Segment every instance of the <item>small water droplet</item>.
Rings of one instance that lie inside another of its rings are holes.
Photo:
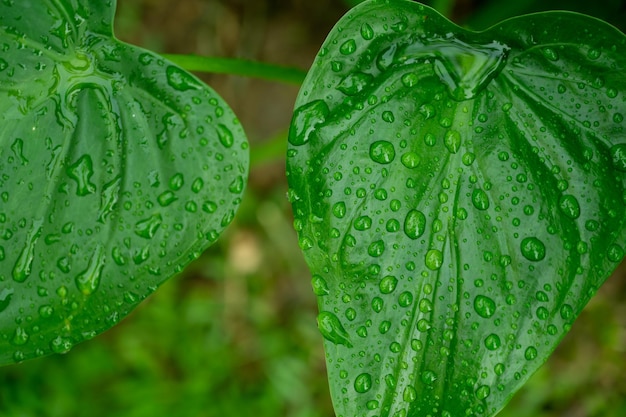
[[[354,227],[356,230],[363,231],[370,229],[372,225],[372,220],[370,217],[366,216],[361,216],[356,219],[354,223]]]
[[[610,261],[615,262],[620,262],[623,260],[624,256],[624,251],[622,247],[620,245],[616,244],[611,244],[613,245],[610,245],[607,251],[607,256]]]
[[[495,313],[496,309],[496,304],[494,300],[486,296],[482,295],[477,295],[474,300],[474,308],[478,315],[484,318],[488,318],[492,317]]]
[[[113,180],[104,185],[102,190],[101,197],[100,209],[98,215],[98,221],[101,223],[105,223],[106,219],[113,211],[118,201],[120,188],[121,184],[121,176],[118,176]]]
[[[319,313],[317,318],[318,328],[323,337],[329,341],[337,345],[344,345],[348,347],[352,347],[349,336],[347,332],[336,315],[331,312],[323,311]]]
[[[438,377],[436,373],[432,371],[428,370],[422,372],[421,377],[422,382],[427,385],[432,385],[436,381]]]
[[[527,259],[534,262],[540,261],[544,259],[546,254],[546,250],[545,246],[542,241],[535,237],[529,237],[522,240],[521,245],[521,251],[523,256]]]
[[[370,374],[368,373],[363,373],[359,375],[358,375],[356,379],[355,378],[354,387],[356,392],[361,393],[365,393],[369,391],[372,387],[372,378]]]
[[[392,143],[386,141],[380,140],[375,142],[370,145],[369,155],[372,160],[380,164],[388,164],[392,162],[395,158],[395,149]]]
[[[395,117],[393,113],[390,111],[384,111],[382,114],[382,120],[388,123],[392,123],[395,121]]]
[[[73,346],[73,345],[70,339],[59,336],[55,337],[50,343],[50,347],[53,352],[61,354],[62,353],[67,353]]]
[[[411,385],[407,385],[403,393],[403,400],[406,402],[411,403],[417,400],[418,394],[415,388]]]
[[[426,227],[426,218],[424,214],[420,211],[416,210],[410,210],[407,214],[404,224],[404,232],[409,238],[414,240],[419,238],[424,234]]]
[[[416,73],[410,72],[411,73],[407,73],[402,76],[401,80],[404,86],[408,88],[411,88],[417,85],[419,81],[419,77]]]
[[[169,185],[171,190],[173,191],[177,191],[181,189],[184,185],[184,177],[182,173],[176,173],[170,178]]]
[[[477,399],[481,400],[485,400],[490,394],[490,387],[486,385],[483,385],[477,389],[476,394]]]
[[[229,186],[229,191],[234,194],[241,194],[243,191],[245,187],[245,181],[243,176],[237,176],[231,183]]]
[[[346,204],[343,202],[338,202],[333,205],[332,211],[334,216],[338,218],[342,218],[345,216],[346,212]]]
[[[322,100],[315,100],[300,107],[294,111],[292,126],[290,130],[288,139],[291,144],[295,146],[300,146],[305,144],[310,141],[320,125],[324,123],[330,112],[328,105]]]
[[[160,194],[157,198],[158,203],[163,207],[167,207],[168,206],[178,199],[175,194],[171,191],[168,190]]]
[[[28,341],[29,340],[29,336],[28,334],[22,327],[18,326],[15,330],[12,338],[11,341],[12,344],[17,346],[21,346],[25,345]]]

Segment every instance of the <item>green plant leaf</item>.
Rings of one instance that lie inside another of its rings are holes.
[[[313,275],[313,287],[320,304],[319,328],[324,338],[331,392],[338,416],[405,416],[424,417],[493,416],[548,357],[590,298],[624,257],[626,157],[626,38],[604,22],[573,13],[555,12],[513,18],[483,32],[470,32],[456,26],[428,7],[405,0],[378,1],[358,5],[339,22],[324,44],[298,96],[289,138],[288,178],[299,242]]]
[[[115,40],[111,29],[116,1],[40,0],[1,1],[0,6],[0,313],[0,364],[18,361],[55,352],[65,352],[75,344],[113,326],[165,280],[175,274],[210,245],[233,218],[246,183],[248,166],[248,144],[242,129],[231,110],[219,96],[193,76],[155,54]]]

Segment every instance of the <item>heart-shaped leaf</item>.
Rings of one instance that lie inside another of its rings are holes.
[[[406,416],[423,417],[494,416],[550,354],[587,302],[624,256],[626,156],[626,36],[601,21],[573,13],[557,12],[514,18],[481,33],[462,30],[426,6],[403,0],[364,2],[342,19],[326,40],[299,94],[289,137],[288,176],[299,241],[313,275],[313,288],[319,299],[318,325],[325,341],[331,392],[338,416]]]
[[[58,0],[0,1],[0,293],[0,364],[68,350],[71,346],[114,325],[163,281],[175,274],[213,242],[233,218],[246,183],[248,164],[248,143],[233,113],[219,96],[193,76],[152,53],[117,41],[111,31],[116,1]]]

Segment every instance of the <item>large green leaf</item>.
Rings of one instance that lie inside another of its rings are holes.
[[[403,416],[428,417],[493,416],[548,357],[587,302],[624,256],[626,157],[626,36],[600,21],[574,13],[556,12],[514,18],[481,33],[461,29],[423,5],[403,0],[363,2],[340,21],[326,40],[299,94],[289,137],[288,178],[300,245],[313,274],[313,288],[319,299],[318,325],[324,338],[332,397],[338,416]]]
[[[221,98],[193,76],[153,53],[117,41],[111,31],[116,1],[60,0],[5,0],[0,5],[0,364],[67,350],[76,343],[89,338],[115,324],[166,279],[175,274],[213,242],[233,218],[248,176],[248,144],[236,117]]]

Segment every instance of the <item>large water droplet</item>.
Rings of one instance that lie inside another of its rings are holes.
[[[444,143],[449,152],[453,154],[457,153],[461,145],[461,136],[459,132],[454,130],[451,130],[446,133],[444,140]]]
[[[520,248],[523,256],[527,259],[531,261],[540,261],[544,259],[546,254],[546,247],[542,241],[535,237],[529,237],[522,240]]]
[[[612,159],[613,165],[618,171],[626,172],[626,144],[618,144],[610,148],[610,152]]]
[[[388,164],[392,162],[395,158],[395,149],[392,143],[386,141],[380,140],[375,142],[370,145],[369,155],[372,160],[380,164]]]
[[[474,300],[474,308],[478,315],[484,318],[488,318],[492,317],[495,313],[496,309],[496,304],[494,300],[486,296],[478,295]]]
[[[95,193],[96,187],[90,180],[94,173],[92,160],[90,156],[85,154],[79,158],[76,162],[68,167],[67,172],[68,176],[76,182],[77,186],[77,195],[81,196],[85,196],[92,193]]]
[[[140,221],[136,223],[135,228],[135,233],[139,236],[146,239],[151,239],[155,236],[156,232],[162,223],[162,219],[161,214],[157,213],[146,219]]]
[[[394,276],[385,276],[381,281],[379,285],[379,288],[382,294],[389,294],[391,293],[395,290],[398,283],[398,279]]]
[[[175,66],[168,66],[166,70],[166,74],[167,82],[171,87],[179,91],[185,91],[193,89],[200,89],[201,85],[195,80],[193,76],[185,71]]]
[[[432,249],[427,252],[425,259],[425,263],[427,267],[431,270],[436,270],[440,269],[443,263],[443,256],[442,252],[436,249]]]
[[[319,275],[313,275],[311,282],[314,294],[318,296],[324,296],[330,293],[330,291],[327,283],[325,279]]]
[[[564,195],[560,198],[559,205],[562,212],[568,217],[572,219],[577,219],[580,215],[580,206],[577,199],[572,195]]]
[[[364,23],[361,27],[361,36],[366,40],[372,40],[374,37],[374,31],[372,27],[367,23]]]
[[[288,139],[291,144],[295,146],[303,145],[310,141],[311,137],[316,131],[319,125],[324,123],[330,111],[328,105],[322,100],[315,100],[300,107],[294,111],[292,126],[290,130]]]
[[[348,347],[352,347],[349,336],[347,332],[336,315],[331,312],[323,311],[319,313],[317,319],[318,327],[320,332],[324,338],[337,345],[344,345]]]
[[[340,53],[344,55],[348,55],[352,54],[356,51],[357,47],[356,43],[354,39],[350,39],[346,41],[340,46]]]
[[[370,374],[368,373],[362,373],[355,379],[354,386],[356,392],[361,393],[365,393],[369,391],[372,387],[372,378]]]
[[[493,351],[497,350],[501,345],[501,340],[499,336],[495,334],[490,334],[485,340],[484,342],[485,346],[488,350]]]
[[[87,296],[93,294],[97,289],[99,285],[102,271],[105,261],[104,248],[99,244],[95,249],[95,250],[89,262],[87,269],[77,276],[76,275],[75,282],[77,287],[81,293]]]
[[[222,145],[226,148],[230,148],[233,146],[234,142],[234,138],[233,134],[229,128],[222,124],[218,124],[217,129],[218,137]]]
[[[62,336],[58,336],[50,342],[50,346],[51,350],[55,353],[66,353],[72,348],[73,344],[71,340]]]
[[[472,195],[472,202],[475,208],[482,211],[489,209],[490,204],[488,196],[484,190],[478,188],[473,190]]]
[[[407,213],[404,224],[404,232],[409,238],[414,240],[419,238],[424,234],[426,227],[426,218],[424,214],[420,211],[416,210],[412,210]]]
[[[41,234],[41,231],[43,220],[35,220],[26,237],[26,241],[22,250],[14,266],[12,274],[15,281],[19,282],[23,282],[30,276],[35,253],[35,248],[37,241]]]

